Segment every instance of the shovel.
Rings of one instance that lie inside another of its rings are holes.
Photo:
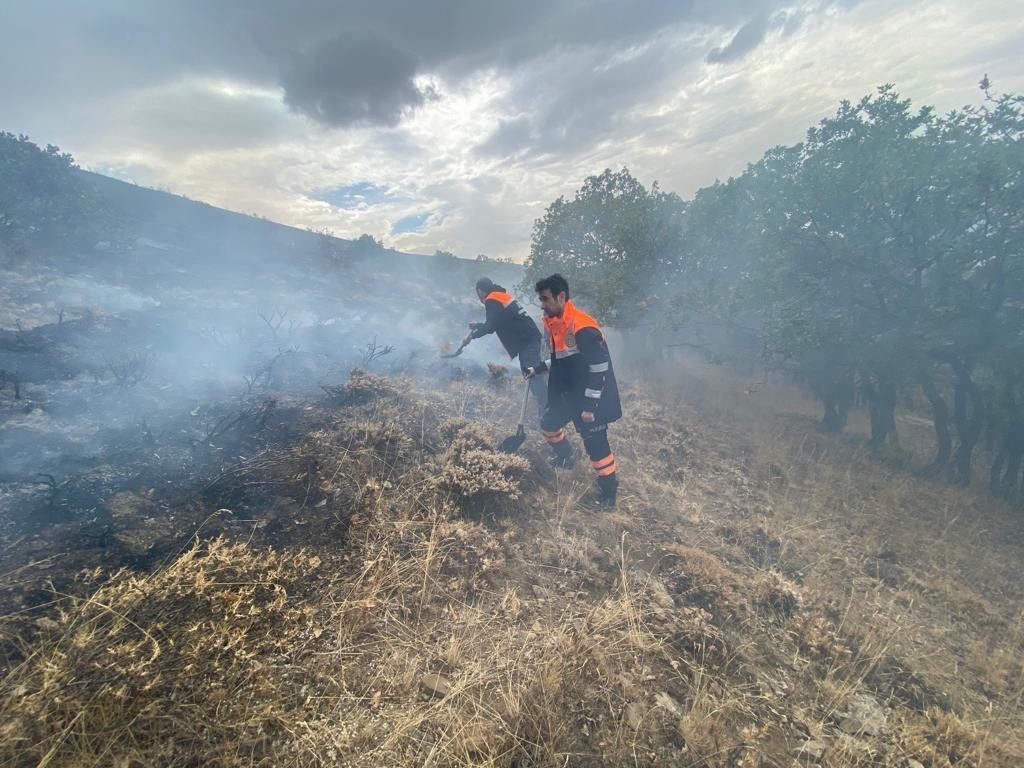
[[[441,353],[440,357],[445,359],[452,358],[459,356],[463,351],[466,345],[467,344],[463,343],[453,352],[447,353]]]
[[[519,449],[525,440],[525,434],[524,425],[529,395],[529,383],[528,379],[524,384],[524,392],[519,420],[516,433],[503,440],[499,446],[499,451],[506,453],[513,453]]]

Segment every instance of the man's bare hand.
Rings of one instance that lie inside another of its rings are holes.
[[[525,370],[521,372],[524,380],[527,380],[531,378],[536,375],[536,371],[534,367],[529,367]]]
[[[473,321],[468,323],[468,327],[472,330],[475,330],[485,324],[481,322],[479,322]]]
[[[595,416],[593,412],[589,411],[581,411],[581,417],[582,421],[586,423],[593,423],[595,420]]]

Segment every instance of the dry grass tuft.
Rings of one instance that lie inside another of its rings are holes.
[[[487,368],[489,376],[489,382],[492,386],[500,388],[507,387],[510,380],[510,376],[508,367],[503,365],[491,363],[487,363]]]
[[[61,595],[55,617],[37,623],[42,628],[22,662],[8,672],[0,689],[0,721],[4,722],[0,751],[5,763],[63,766],[119,764],[181,764],[193,759],[204,765],[234,765],[264,753],[275,736],[294,726],[288,715],[300,711],[311,679],[294,673],[308,640],[320,632],[317,607],[296,595],[318,579],[319,557],[303,552],[281,554],[217,540],[191,548],[166,567],[146,576],[122,570],[106,579],[97,571],[82,576],[83,596]]]
[[[373,374],[359,368],[351,370],[350,377],[342,387],[342,401],[346,404],[357,404],[369,402],[379,398],[392,397],[399,395],[399,390],[395,382],[387,378]]]
[[[985,730],[966,722],[956,715],[933,707],[922,714],[912,716],[903,723],[897,737],[907,758],[914,759],[927,766],[934,768],[981,768],[986,765],[1004,765],[1010,757],[993,741]]]
[[[439,487],[463,503],[477,506],[489,502],[493,503],[518,499],[521,492],[521,481],[530,468],[529,462],[520,455],[502,453],[494,448],[497,442],[493,434],[475,424],[450,421],[442,425],[441,432],[450,439],[450,443],[442,458],[437,480]]]

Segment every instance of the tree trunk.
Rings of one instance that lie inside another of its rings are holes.
[[[1021,475],[1022,463],[1024,463],[1024,444],[1020,441],[1018,441],[1011,452],[1007,464],[1007,468],[1001,486],[1001,493],[1008,498],[1015,498],[1021,490]]]
[[[954,391],[954,413],[957,431],[958,443],[954,457],[954,468],[953,481],[965,488],[971,481],[973,451],[981,435],[983,419],[983,407],[981,394],[976,385],[971,379],[971,371],[962,367],[957,373]]]
[[[895,412],[897,396],[896,388],[893,382],[887,378],[879,377],[878,381],[867,384],[864,389],[868,404],[871,427],[870,445],[874,448],[881,448],[890,436],[895,437],[896,428],[895,419]]]
[[[823,393],[824,412],[822,420],[819,426],[820,431],[834,433],[842,432],[847,423],[849,411],[853,400],[853,384],[847,377],[836,381],[830,382],[825,385]]]
[[[935,458],[923,471],[927,473],[941,472],[948,465],[952,451],[952,436],[949,418],[949,410],[944,398],[932,378],[925,376],[921,381],[922,390],[931,405],[937,444]]]
[[[817,430],[828,433],[836,433],[842,431],[836,403],[831,394],[830,390],[826,389],[823,400],[823,414]]]
[[[1021,473],[1024,462],[1024,423],[1019,419],[1014,419],[1008,424],[1004,426],[1005,431],[1001,437],[999,451],[992,464],[990,476],[990,488],[995,495],[1010,499],[1015,497],[1021,489]]]

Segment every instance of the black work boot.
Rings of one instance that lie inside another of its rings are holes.
[[[599,492],[595,502],[597,506],[607,508],[613,508],[616,506],[618,482],[615,473],[605,476],[598,476],[597,481]]]
[[[556,468],[569,468],[575,465],[575,460],[574,451],[568,439],[564,439],[558,443],[550,444],[554,454],[549,460],[552,466]]]

